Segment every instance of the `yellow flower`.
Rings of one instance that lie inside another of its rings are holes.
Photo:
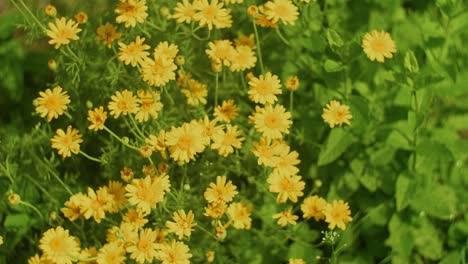
[[[116,18],[116,23],[125,23],[125,27],[135,27],[137,23],[143,23],[148,16],[147,11],[146,0],[121,0],[115,10],[115,12],[118,16]]]
[[[216,119],[212,120],[209,120],[208,115],[203,118],[205,119],[199,120],[199,124],[203,127],[203,135],[205,142],[206,145],[210,144],[210,142],[213,138],[213,136],[223,130],[224,126],[225,125],[217,125],[217,121]]]
[[[125,256],[126,252],[122,245],[121,245],[117,243],[107,243],[98,251],[97,258],[97,263],[100,264],[123,264],[127,261]]]
[[[289,259],[288,264],[306,264],[306,262],[302,259]]]
[[[107,113],[101,105],[99,108],[94,108],[93,110],[89,110],[88,112],[88,116],[87,120],[91,123],[88,127],[88,129],[96,131],[104,129],[104,124],[107,118]]]
[[[234,197],[238,194],[237,188],[230,180],[226,182],[226,176],[216,176],[216,183],[210,183],[204,194],[205,199],[210,203],[217,203],[222,202],[227,203],[232,201]]]
[[[302,191],[305,187],[305,182],[301,181],[301,176],[293,175],[287,175],[276,173],[271,173],[267,180],[269,184],[269,191],[273,193],[278,193],[277,200],[278,203],[285,203],[289,198],[293,203],[297,202],[298,198],[304,195]]]
[[[271,72],[267,72],[264,76],[260,74],[259,78],[255,77],[251,78],[249,82],[249,89],[248,93],[249,95],[249,99],[256,103],[264,104],[269,103],[267,104],[272,104],[277,101],[277,94],[282,94],[280,80],[276,75],[272,75]]]
[[[346,228],[346,223],[352,221],[351,212],[348,204],[341,200],[338,201],[334,200],[331,204],[327,204],[324,210],[325,220],[329,225],[329,229],[333,229],[336,227],[341,228],[339,229],[345,230]]]
[[[137,94],[139,98],[139,100],[141,104],[139,109],[135,116],[135,119],[140,122],[147,121],[149,121],[148,120],[150,116],[155,120],[158,116],[158,112],[162,109],[163,105],[159,100],[160,100],[160,94],[156,92],[154,92],[150,90],[138,90]]]
[[[36,98],[37,105],[35,111],[39,113],[42,118],[47,117],[47,121],[50,122],[52,119],[57,118],[63,114],[68,107],[66,106],[70,103],[69,96],[66,91],[63,91],[62,87],[58,86],[52,89],[47,89],[43,92],[39,92],[40,97]]]
[[[279,152],[280,154],[274,167],[274,172],[281,174],[290,175],[298,174],[299,170],[295,165],[296,165],[300,163],[299,156],[298,152],[294,151],[290,151],[290,146],[287,146],[289,145],[282,143],[284,144],[278,144],[278,145],[275,150]]]
[[[204,208],[205,210],[204,215],[211,218],[216,219],[218,219],[222,217],[225,213],[227,209],[227,204],[224,202],[215,202],[208,205],[208,206]]]
[[[62,45],[66,45],[70,43],[70,40],[79,40],[77,33],[82,32],[78,25],[74,20],[70,19],[67,20],[66,17],[56,18],[55,24],[49,22],[48,25],[49,29],[46,31],[47,35],[51,38],[48,43],[52,45],[55,44],[55,49],[58,49]]]
[[[187,0],[183,0],[183,2],[178,2],[174,10],[174,15],[173,13],[172,18],[176,19],[176,22],[180,24],[181,23],[191,23],[192,20],[196,10],[195,9],[191,3]]]
[[[123,208],[127,205],[128,201],[125,195],[126,191],[125,192],[125,188],[121,182],[115,181],[109,181],[107,189],[112,198],[109,203],[109,212],[117,212]]]
[[[132,169],[128,167],[124,167],[120,172],[121,179],[126,182],[130,182],[133,179],[134,173]]]
[[[57,11],[56,7],[50,4],[49,4],[48,5],[47,4],[45,8],[45,12],[48,16],[52,17],[55,17],[57,13]]]
[[[316,221],[318,221],[325,218],[324,211],[325,207],[327,206],[327,202],[322,198],[316,195],[312,196],[310,196],[304,199],[303,203],[300,207],[303,213],[303,218],[308,219],[314,217]]]
[[[190,259],[193,255],[189,253],[189,247],[182,242],[177,241],[175,240],[171,240],[173,241],[161,244],[158,252],[156,258],[163,264],[190,264]]]
[[[93,246],[93,247],[86,248],[82,250],[81,251],[79,257],[78,255],[78,259],[82,259],[93,258],[97,257],[97,251],[96,247]],[[96,264],[96,262],[94,261],[80,261],[76,263],[79,264]]]
[[[296,220],[299,218],[298,216],[293,214],[292,211],[292,207],[289,208],[289,209],[279,213],[272,215],[273,219],[278,219],[277,224],[283,227],[284,227],[288,225],[289,224],[294,225],[296,224]]]
[[[192,3],[197,12],[193,16],[193,21],[198,21],[201,27],[207,26],[210,31],[213,27],[218,28],[226,28],[231,27],[232,23],[232,18],[230,12],[230,10],[223,8],[223,3],[216,0],[211,0],[211,3],[208,2],[208,0],[199,0]]]
[[[205,50],[206,53],[211,60],[216,61],[220,61],[225,65],[230,65],[230,61],[233,56],[234,56],[236,51],[232,44],[233,43],[229,40],[216,40],[216,41],[208,43],[209,48]]]
[[[195,159],[195,155],[204,151],[205,147],[203,137],[203,130],[202,126],[197,123],[194,122],[190,123],[185,123],[180,127],[172,127],[170,131],[166,133],[166,145],[169,149],[171,158],[176,161],[187,162],[193,159]]]
[[[162,130],[158,133],[160,134],[156,137],[155,135],[149,135],[145,140],[146,143],[153,148],[154,151],[158,151],[162,153],[165,158],[165,151],[166,147],[165,140],[165,132],[166,131]]]
[[[275,167],[279,162],[280,158],[276,155],[278,151],[277,150],[279,146],[278,142],[277,141],[273,141],[268,138],[264,137],[261,137],[258,143],[257,142],[253,142],[253,147],[251,150],[254,155],[258,158],[258,165],[264,165],[270,167]]]
[[[80,12],[75,15],[75,17],[76,21],[80,24],[83,24],[87,22],[88,18],[87,14],[84,12]]]
[[[215,252],[213,251],[207,251],[205,255],[206,255],[207,261],[208,263],[212,263],[214,261],[215,257]]]
[[[189,237],[191,236],[191,232],[193,231],[192,227],[195,227],[197,224],[193,222],[194,220],[194,215],[192,211],[191,210],[186,214],[184,210],[179,210],[173,213],[173,220],[175,221],[167,221],[166,224],[167,229],[169,233],[175,233],[175,235],[177,235],[179,240],[183,238],[184,236]]]
[[[82,137],[77,129],[75,129],[68,125],[66,132],[61,129],[57,129],[56,134],[51,140],[52,147],[58,150],[59,155],[65,158],[71,156],[71,153],[77,154],[80,150],[80,143],[83,143]]]
[[[93,218],[99,224],[104,217],[105,219],[105,212],[111,208],[112,197],[109,193],[107,187],[101,187],[95,192],[92,188],[88,188],[88,196],[89,200],[83,205],[83,211],[84,211],[83,215],[85,219]]]
[[[230,154],[234,152],[234,148],[240,149],[242,147],[242,143],[245,139],[244,137],[240,137],[242,134],[242,130],[238,130],[238,127],[227,124],[226,127],[226,131],[221,130],[213,135],[213,143],[211,146],[212,149],[218,150],[218,154],[224,157],[226,157]]]
[[[175,80],[175,71],[177,67],[172,59],[168,59],[164,57],[156,57],[153,59],[147,59],[143,62],[141,70],[142,77],[144,81],[146,81],[149,85],[159,87],[167,84],[171,80]]]
[[[107,230],[106,242],[111,243],[115,243],[119,245],[120,246],[128,246],[130,245],[132,241],[136,241],[138,238],[138,228],[133,224],[125,222],[121,222],[119,226],[113,226]]]
[[[60,226],[47,230],[42,236],[39,243],[39,248],[43,251],[44,257],[55,263],[60,264],[71,264],[76,258],[79,254],[80,248],[76,238],[69,235],[69,231],[64,229]]]
[[[349,106],[345,105],[341,105],[339,101],[332,100],[325,106],[327,107],[323,109],[323,113],[322,116],[323,120],[329,124],[331,128],[333,128],[337,125],[342,126],[340,125],[344,124],[350,125],[350,120],[352,119],[352,115],[349,111]]]
[[[160,42],[155,48],[153,54],[155,58],[164,58],[169,60],[173,60],[177,55],[178,51],[178,49],[177,45],[173,44],[170,44],[166,41],[162,41],[164,42]]]
[[[233,55],[230,59],[231,61],[230,69],[232,72],[236,72],[241,71],[252,68],[255,66],[257,60],[256,56],[254,52],[250,47],[241,45],[243,46],[237,46]]]
[[[221,106],[216,106],[214,110],[214,114],[215,120],[224,122],[229,123],[238,116],[239,109],[232,99],[228,99],[230,100],[225,100],[223,101]]]
[[[273,107],[270,105],[266,105],[264,108],[256,107],[256,111],[253,115],[249,117],[255,124],[255,128],[266,137],[272,139],[282,138],[282,133],[289,134],[289,128],[292,124],[290,112],[286,112],[285,108],[281,105],[277,105]]]
[[[149,45],[144,44],[145,38],[140,38],[140,36],[137,36],[135,41],[127,45],[121,42],[118,43],[120,52],[118,59],[126,65],[130,65],[134,67],[138,65],[142,65],[145,59],[149,56],[149,52],[145,50],[151,49]]]
[[[288,77],[285,83],[286,88],[290,91],[296,91],[299,87],[299,80],[297,76],[291,76],[289,77]]]
[[[109,102],[108,107],[110,111],[110,115],[114,116],[114,118],[119,118],[120,114],[125,115],[138,112],[139,109],[138,104],[138,98],[133,95],[133,92],[129,91],[125,89],[124,91],[120,92],[121,91],[116,91],[115,95],[111,95],[111,102]]]
[[[227,213],[230,218],[233,222],[233,224],[234,228],[239,229],[244,229],[249,230],[251,227],[251,222],[252,220],[250,216],[251,215],[252,207],[251,205],[247,206],[243,205],[242,202],[231,203],[227,210]]]
[[[117,32],[117,27],[116,27],[109,23],[104,24],[106,25],[102,25],[97,28],[97,33],[96,40],[101,41],[109,48],[111,47],[111,43],[115,40],[121,38],[121,34]]]
[[[130,258],[135,260],[139,263],[145,263],[145,261],[152,263],[154,256],[156,258],[158,245],[155,240],[156,240],[156,232],[149,228],[145,228],[140,231],[137,240],[131,242],[130,246],[126,248],[128,253],[130,253]]]
[[[194,79],[189,79],[187,83],[187,88],[181,90],[182,93],[186,96],[188,105],[197,106],[201,103],[202,104],[206,104],[207,102],[206,98],[208,94],[207,86]]]
[[[4,242],[3,236],[0,236],[0,246],[2,246]]]
[[[259,7],[258,9],[259,13],[255,16],[256,20],[255,19],[256,24],[262,27],[265,27],[278,28],[278,26],[277,22],[273,22],[273,20],[268,18],[264,13],[264,11],[265,11],[263,7]]]
[[[74,221],[84,214],[84,210],[85,203],[89,201],[88,197],[84,194],[80,192],[71,196],[67,202],[64,203],[65,207],[60,209],[64,216],[70,220],[70,221]]]
[[[12,194],[8,195],[8,202],[12,205],[17,205],[20,201],[21,203],[21,197],[16,193],[10,193]]]
[[[137,228],[142,228],[148,221],[149,220],[145,219],[145,216],[141,210],[136,209],[129,209],[122,218],[122,221],[126,222],[133,225]]]
[[[256,48],[255,43],[255,36],[253,33],[248,36],[241,34],[235,41],[236,46],[247,46],[253,50]]]
[[[28,264],[45,264],[42,262],[44,262],[42,258],[37,254],[35,254],[35,255],[29,258],[28,260]]]
[[[170,184],[168,175],[162,174],[158,177],[154,177],[152,180],[150,176],[148,176],[143,179],[133,179],[132,183],[127,185],[126,188],[128,200],[131,205],[134,205],[145,214],[149,214],[152,208],[155,208],[157,203],[163,201],[165,192],[170,191]]]
[[[274,0],[272,1],[268,1],[265,5],[265,12],[266,17],[274,23],[278,22],[280,20],[285,24],[289,24],[294,25],[297,19],[299,14],[298,9],[291,0]]]
[[[372,61],[376,60],[379,62],[383,63],[386,58],[392,58],[394,53],[396,52],[396,46],[389,33],[382,31],[379,32],[373,29],[371,32],[365,34],[362,41],[362,47],[368,58]]]

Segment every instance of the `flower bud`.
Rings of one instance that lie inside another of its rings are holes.
[[[84,12],[79,12],[79,13],[75,15],[75,17],[76,21],[80,24],[85,24],[87,22],[88,18],[87,14]]]
[[[290,76],[292,77],[288,77],[285,83],[286,88],[290,91],[296,91],[299,87],[299,80],[297,76]]]
[[[17,194],[16,193],[12,193],[8,196],[8,200],[11,205],[16,205],[21,201],[21,197]]]
[[[209,263],[212,263],[214,260],[215,256],[215,252],[213,251],[209,251],[207,252],[206,253],[207,262]]]
[[[50,17],[55,17],[57,15],[57,11],[56,7],[50,4],[48,4],[45,8],[45,13]]]
[[[57,67],[57,64],[55,60],[54,59],[50,59],[48,62],[48,68],[52,71],[56,71]]]
[[[178,66],[179,64],[179,66],[184,65],[185,61],[184,57],[180,55],[178,55],[177,57],[176,55],[175,62]]]
[[[255,5],[250,5],[247,9],[247,14],[252,17],[254,17],[258,15],[259,11],[258,7]]]

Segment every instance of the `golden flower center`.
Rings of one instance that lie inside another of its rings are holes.
[[[62,138],[61,143],[62,145],[66,147],[70,146],[73,142],[73,138],[70,136],[66,136]]]
[[[136,6],[131,4],[126,3],[122,8],[125,15],[130,16],[134,16],[137,10]]]
[[[256,88],[257,92],[262,95],[266,95],[270,93],[271,93],[271,86],[265,81],[261,81],[257,84]]]
[[[372,48],[375,52],[379,52],[380,53],[385,51],[386,50],[386,46],[384,41],[380,40],[375,40],[371,42],[371,46]]]
[[[235,141],[235,137],[231,135],[225,135],[222,141],[222,144],[225,145],[232,145]]]
[[[58,253],[66,253],[66,246],[62,237],[55,237],[49,242],[49,246],[51,249],[51,251]]]
[[[217,11],[216,7],[212,6],[210,6],[206,7],[203,11],[203,13],[205,17],[205,19],[210,20],[214,20],[216,15],[216,11]]]
[[[138,248],[141,250],[148,250],[150,246],[150,244],[148,240],[144,239],[140,239],[138,243]]]
[[[281,121],[275,113],[271,113],[267,115],[266,114],[264,121],[265,125],[269,128],[277,128],[281,125]]]
[[[294,191],[294,186],[293,182],[292,182],[288,179],[287,178],[283,178],[280,182],[281,189],[285,192],[290,192]]]
[[[60,100],[61,99],[57,96],[51,95],[51,97],[50,95],[45,103],[45,107],[49,110],[54,110],[59,109],[61,105]]]
[[[71,37],[73,34],[68,28],[64,28],[59,31],[59,36],[63,38],[67,38],[65,39],[71,38]]]
[[[192,137],[189,135],[184,135],[180,137],[177,144],[178,147],[183,150],[189,150],[191,148],[192,144]]]
[[[123,110],[125,110],[129,108],[128,105],[127,101],[125,100],[119,100],[118,104],[117,105],[118,109]]]
[[[144,201],[150,201],[151,197],[151,191],[145,188],[141,188],[137,190],[136,194],[138,198]]]

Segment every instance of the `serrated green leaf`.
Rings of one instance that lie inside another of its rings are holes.
[[[333,128],[328,136],[325,146],[321,150],[318,160],[318,165],[323,166],[328,164],[334,161],[341,156],[352,143],[353,139],[352,135],[345,131],[343,128],[337,127],[338,128]]]

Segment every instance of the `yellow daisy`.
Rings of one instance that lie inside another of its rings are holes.
[[[96,131],[104,129],[104,124],[107,118],[107,113],[101,105],[99,108],[94,108],[93,110],[89,110],[88,112],[88,116],[87,120],[91,123],[88,127],[88,129]]]
[[[217,41],[207,43],[209,48],[205,50],[206,53],[210,59],[214,61],[218,60],[220,61],[225,65],[230,65],[230,61],[233,56],[234,56],[236,51],[232,44],[233,43],[229,40],[215,40]]]
[[[327,107],[323,109],[323,112],[322,117],[324,121],[330,125],[330,128],[334,128],[337,125],[342,126],[340,125],[345,124],[350,125],[350,120],[352,119],[352,115],[349,111],[349,106],[345,105],[341,105],[340,102],[339,102],[335,100],[331,100],[326,106]]]
[[[255,54],[251,47],[245,46],[237,46],[233,55],[230,59],[231,61],[230,69],[232,72],[236,72],[241,71],[255,67],[255,66],[257,59]]]
[[[212,149],[218,150],[218,154],[224,157],[226,157],[230,154],[234,152],[234,148],[240,149],[242,147],[242,143],[245,139],[244,137],[240,137],[242,134],[242,130],[238,130],[238,127],[227,124],[226,127],[226,131],[222,130],[213,135],[213,143],[211,146]]]
[[[127,45],[121,42],[118,43],[120,52],[118,59],[126,65],[130,65],[134,67],[143,63],[145,59],[150,55],[146,50],[150,49],[149,45],[144,44],[145,38],[141,38],[140,36],[137,36],[135,41]]]
[[[153,59],[147,59],[143,62],[141,70],[142,77],[144,81],[146,81],[149,85],[159,87],[165,85],[170,81],[175,80],[176,74],[175,76],[175,71],[177,67],[172,59],[168,59],[163,57],[158,57]]]
[[[302,191],[305,187],[305,182],[301,180],[301,176],[293,175],[285,175],[277,173],[271,173],[267,180],[269,184],[269,191],[273,193],[278,193],[277,200],[278,203],[285,203],[289,198],[293,203],[297,202],[298,198],[304,195]]]
[[[84,12],[80,12],[75,15],[75,17],[76,21],[80,24],[85,24],[88,20],[88,15]]]
[[[163,105],[159,100],[160,100],[160,94],[156,92],[154,92],[150,90],[138,90],[137,94],[139,98],[139,100],[141,104],[138,111],[135,116],[135,119],[140,122],[147,122],[150,116],[155,120],[158,116],[158,112],[162,109]]]
[[[121,92],[116,90],[115,95],[111,95],[111,102],[109,102],[108,107],[110,111],[110,116],[111,114],[114,118],[118,118],[122,113],[122,115],[126,115],[130,113],[134,113],[138,112],[139,108],[138,103],[139,102],[138,98],[133,95],[133,92],[129,91],[125,89],[125,90]]]
[[[258,132],[262,133],[266,137],[272,139],[282,138],[282,134],[289,134],[289,128],[292,124],[291,117],[291,113],[286,111],[282,105],[270,106],[272,105],[266,105],[264,108],[256,107],[256,112],[252,116],[248,117],[253,121]]]
[[[47,121],[50,122],[52,119],[57,118],[63,114],[67,110],[67,106],[70,102],[69,96],[66,91],[63,91],[62,87],[58,86],[52,89],[47,89],[43,92],[39,92],[40,98],[39,96],[36,100],[37,105],[35,111],[40,114],[41,117],[47,117]]]
[[[289,76],[285,82],[285,85],[288,90],[294,92],[292,91],[296,91],[299,87],[299,83],[300,84],[299,80],[297,76]]]
[[[125,195],[126,191],[125,188],[121,182],[115,181],[109,181],[107,188],[107,190],[112,199],[109,203],[109,207],[108,211],[111,212],[117,212],[123,208],[127,205],[128,201]]]
[[[231,27],[232,23],[232,18],[230,12],[230,10],[223,8],[223,3],[216,0],[211,0],[211,3],[207,0],[199,0],[192,3],[197,12],[193,16],[193,21],[198,21],[201,27],[207,26],[210,31],[213,27],[218,28],[226,28]]]
[[[176,19],[176,22],[180,24],[183,23],[191,23],[192,20],[196,10],[195,9],[191,3],[187,0],[183,0],[182,2],[178,2],[174,10],[174,14],[172,16],[173,19]]]
[[[137,209],[129,209],[122,218],[122,222],[123,221],[133,225],[137,228],[142,228],[148,221],[142,211]]]
[[[341,228],[339,229],[345,230],[346,228],[346,224],[351,221],[352,221],[351,212],[348,203],[345,202],[341,200],[337,201],[336,200],[331,203],[332,204],[327,204],[324,210],[325,220],[329,225],[329,229],[333,229],[336,227]]]
[[[127,252],[130,253],[130,258],[135,260],[139,263],[145,263],[146,260],[150,264],[153,260],[153,259],[157,254],[158,245],[155,240],[156,240],[156,232],[149,228],[145,228],[140,231],[137,240],[131,242],[130,246],[126,247]]]
[[[396,48],[395,44],[390,35],[390,34],[384,31],[379,31],[373,30],[370,32],[365,34],[362,41],[362,47],[368,58],[372,61],[376,60],[382,63],[385,61],[385,58],[392,58],[394,53],[396,52]]]
[[[239,35],[237,39],[235,39],[235,42],[236,46],[247,46],[253,50],[256,48],[255,43],[255,36],[253,33],[248,36],[247,36],[243,34]]]
[[[227,213],[230,218],[233,222],[233,224],[234,228],[239,229],[244,229],[249,230],[251,227],[251,222],[252,220],[250,216],[252,210],[252,206],[246,206],[241,202],[237,202],[235,203],[231,203],[227,209]]]
[[[97,256],[97,261],[95,261],[99,264],[123,264],[127,261],[125,256],[126,252],[122,245],[118,243],[107,243],[99,250]]]
[[[298,173],[299,169],[295,166],[300,163],[299,156],[298,152],[294,151],[290,151],[290,146],[287,146],[289,145],[282,143],[284,144],[278,144],[277,148],[275,150],[280,152],[282,154],[280,154],[274,167],[274,172],[281,174],[293,175]]]
[[[120,0],[119,4],[115,10],[115,12],[118,16],[116,18],[116,23],[125,23],[125,27],[135,27],[137,23],[143,23],[148,16],[147,11],[148,7],[146,5],[146,0]]]
[[[298,11],[298,7],[294,5],[294,3],[290,0],[274,0],[272,1],[268,1],[265,5],[265,9],[264,13],[268,19],[275,23],[281,20],[285,25],[289,24],[294,25],[296,20],[298,19],[299,12]]]
[[[134,173],[132,169],[128,167],[124,167],[120,172],[121,179],[125,182],[129,182],[133,179]]]
[[[77,154],[80,150],[80,143],[83,143],[82,137],[77,129],[75,129],[68,125],[66,132],[61,129],[57,129],[56,134],[51,140],[52,147],[58,150],[59,155],[65,158],[71,156],[71,153]]]
[[[39,242],[39,248],[42,250],[44,257],[50,260],[55,263],[60,264],[71,264],[76,258],[79,254],[80,249],[78,241],[75,237],[69,235],[69,231],[64,229],[60,226],[55,228],[51,228],[45,232]]]
[[[225,100],[223,101],[221,106],[216,106],[214,110],[214,114],[215,120],[224,122],[229,123],[238,116],[239,109],[232,99],[228,99],[230,100]]]
[[[127,184],[126,188],[128,200],[129,204],[134,205],[145,214],[149,214],[152,208],[155,208],[157,203],[162,201],[166,192],[170,191],[170,184],[168,175],[162,173],[160,176],[152,178],[148,176],[142,179],[133,179],[131,184]]]
[[[278,28],[278,24],[271,19],[268,18],[265,13],[265,9],[263,6],[259,6],[261,7],[258,7],[256,15],[254,15],[256,24],[262,27],[265,27]],[[249,11],[251,12],[255,11],[253,9]]]
[[[202,126],[203,130],[203,136],[205,143],[203,144],[209,145],[215,134],[218,133],[224,129],[224,125],[217,125],[217,119],[211,120],[207,117],[209,116],[205,116],[203,120],[199,120],[199,124]]]
[[[55,17],[57,13],[57,11],[56,7],[50,4],[47,4],[45,8],[44,9],[45,13],[50,17]]]
[[[205,209],[204,215],[211,218],[215,219],[219,219],[220,218],[226,213],[227,209],[227,204],[224,202],[213,202],[215,203],[210,203],[207,207],[203,208]]]
[[[255,77],[251,78],[249,82],[249,89],[248,93],[249,95],[249,99],[256,103],[264,104],[269,103],[267,104],[272,104],[278,100],[276,95],[282,93],[281,88],[281,84],[279,78],[275,75],[271,74],[271,72],[268,72],[264,75],[260,75],[259,78]]]
[[[77,33],[82,32],[78,25],[74,20],[70,19],[67,20],[65,17],[61,17],[60,19],[56,17],[55,24],[50,22],[48,24],[49,29],[46,31],[47,35],[51,38],[48,43],[52,45],[56,44],[55,45],[55,49],[57,49],[62,45],[66,45],[70,43],[70,40],[79,40]]]
[[[85,203],[89,201],[89,198],[84,194],[80,192],[71,196],[70,196],[69,200],[64,203],[65,207],[64,207],[60,209],[64,216],[70,220],[70,221],[74,221],[84,214],[85,209],[84,208]]]
[[[253,142],[253,147],[251,150],[254,155],[258,158],[258,165],[264,165],[270,167],[275,167],[279,162],[280,158],[276,155],[279,145],[276,141],[272,141],[272,140],[266,137],[261,137],[259,141],[260,142]]]
[[[121,38],[121,34],[117,32],[117,27],[116,27],[109,23],[104,24],[106,25],[102,25],[97,28],[97,33],[96,40],[104,42],[102,43],[109,48],[110,48],[113,41],[117,39]]]
[[[326,200],[316,195],[312,196],[310,196],[304,199],[303,203],[300,207],[303,213],[303,218],[308,219],[313,217],[316,221],[317,221],[321,220],[325,218],[324,211],[324,210],[327,205],[327,204]]]
[[[180,127],[172,127],[170,131],[166,133],[166,145],[169,149],[171,158],[176,161],[184,162],[188,162],[193,159],[195,159],[195,155],[204,151],[205,147],[203,137],[203,130],[202,126],[197,123],[185,123]]]
[[[190,264],[190,259],[193,255],[189,253],[189,247],[182,242],[177,241],[175,240],[171,240],[173,241],[161,244],[156,256],[156,258],[163,264]]]
[[[179,240],[183,238],[184,236],[189,237],[191,236],[191,232],[193,231],[192,227],[195,227],[197,224],[193,222],[194,220],[194,215],[192,211],[191,210],[186,214],[184,210],[179,210],[173,213],[173,221],[167,221],[166,224],[167,231],[170,233],[174,233],[178,238]]]
[[[288,262],[288,264],[306,264],[306,262],[302,259],[289,259]]]
[[[288,225],[288,224],[295,225],[299,217],[298,216],[293,214],[292,211],[293,208],[291,206],[289,209],[279,213],[273,215],[272,218],[274,219],[278,219],[277,224],[283,227],[284,227]]]
[[[232,201],[234,197],[238,194],[237,188],[230,180],[226,182],[227,179],[226,176],[216,176],[216,183],[210,183],[209,186],[204,193],[204,198],[210,203],[221,203],[219,202],[227,203]]]
[[[188,79],[186,88],[180,90],[186,96],[188,105],[197,106],[201,103],[202,104],[206,104],[207,102],[206,98],[208,94],[207,86],[204,84],[194,79]]]
[[[179,50],[177,45],[173,44],[170,44],[166,41],[162,41],[164,42],[160,42],[155,48],[153,54],[155,58],[164,58],[169,60],[173,60],[176,57]]]
[[[84,203],[83,208],[84,213],[83,215],[85,219],[93,218],[99,224],[104,217],[105,219],[105,212],[108,211],[111,207],[112,200],[112,196],[108,192],[107,187],[101,187],[95,192],[92,188],[88,188],[88,195],[89,201]]]

